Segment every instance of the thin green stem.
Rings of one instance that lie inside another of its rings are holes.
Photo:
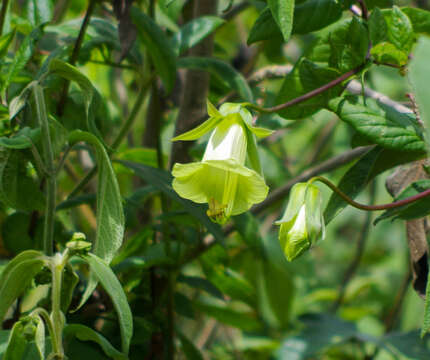
[[[0,37],[3,33],[3,29],[5,20],[8,7],[9,3],[9,0],[3,0],[2,2],[2,6],[0,12]]]
[[[420,193],[410,197],[390,203],[379,205],[366,205],[356,202],[349,197],[327,179],[321,176],[317,176],[309,180],[309,182],[319,181],[327,186],[349,204],[354,207],[362,210],[369,211],[374,211],[391,209],[401,207],[412,203],[425,197],[430,196],[430,189],[424,191]]]
[[[114,150],[116,150],[124,139],[130,130],[142,106],[148,92],[151,83],[153,79],[153,75],[144,84],[134,104],[130,114],[122,126],[118,134],[115,138],[112,144],[110,154]],[[71,192],[68,197],[69,199],[77,195],[80,191],[84,189],[85,187],[97,172],[97,168],[95,165]]]
[[[55,353],[57,347],[56,340],[55,330],[50,316],[46,310],[42,308],[37,308],[29,315],[37,315],[41,317],[44,321],[48,328],[48,331],[51,338],[52,347]]]
[[[41,130],[43,142],[42,143],[44,162],[47,173],[46,178],[46,203],[44,220],[43,241],[43,249],[46,255],[50,256],[52,253],[54,245],[54,224],[56,201],[56,187],[57,189],[53,150],[51,141],[49,125],[44,95],[42,87],[36,82],[33,87],[37,116]]]
[[[252,103],[242,103],[243,106],[257,111],[263,113],[271,113],[278,112],[289,107],[296,105],[320,94],[338,85],[361,71],[365,66],[365,64],[363,64],[351,70],[337,78],[322,86],[309,92],[282,104],[267,108],[264,108]]]

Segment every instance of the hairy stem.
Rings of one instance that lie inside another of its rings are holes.
[[[51,141],[49,125],[44,95],[42,87],[36,83],[33,87],[34,96],[35,100],[37,117],[41,128],[42,138],[43,139],[42,144],[45,168],[47,173],[46,176],[46,203],[44,220],[43,239],[43,249],[45,254],[49,256],[51,255],[54,247],[54,228],[56,188],[57,188],[53,150]]]
[[[319,181],[323,183],[327,186],[349,204],[354,207],[362,210],[369,211],[373,211],[384,210],[401,207],[410,204],[414,202],[430,195],[430,189],[424,191],[420,193],[410,197],[390,203],[379,205],[366,205],[356,202],[350,198],[332,183],[328,179],[318,176],[310,180],[310,182]]]

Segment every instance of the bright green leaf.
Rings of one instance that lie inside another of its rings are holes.
[[[292,30],[293,26],[293,19],[295,0],[268,0],[268,5],[271,11],[272,15],[280,29],[283,36],[285,43],[289,40]]]

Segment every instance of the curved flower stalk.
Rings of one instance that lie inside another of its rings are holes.
[[[272,131],[251,126],[252,115],[239,104],[227,103],[221,106],[219,111],[208,101],[208,113],[210,117],[207,121],[198,127],[171,140],[183,140],[195,140],[212,130],[202,161],[185,164],[175,164],[172,171],[174,178],[172,185],[175,191],[182,197],[198,203],[208,203],[209,207],[207,214],[212,221],[223,224],[232,216],[245,212],[254,204],[263,201],[267,196],[268,188],[262,175],[256,147],[254,134],[260,137],[269,135]],[[251,168],[245,165],[248,158]]]
[[[322,203],[322,199],[320,191],[318,187],[308,182],[309,183],[297,183],[292,188],[289,202],[285,212],[281,220],[278,221],[274,224],[280,225],[279,240],[282,248],[288,260],[292,261],[309,249],[312,244],[319,240],[323,239],[325,235],[325,225],[321,209]]]

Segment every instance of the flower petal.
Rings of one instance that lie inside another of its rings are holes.
[[[307,186],[307,183],[296,183],[292,188],[290,192],[290,196],[286,210],[282,218],[274,223],[277,225],[282,225],[280,224],[288,222],[292,219],[297,216],[301,207],[304,203],[305,199],[305,194]]]
[[[305,197],[306,215],[306,225],[308,230],[311,244],[323,238],[324,230],[324,222],[322,218],[322,213],[321,209],[322,205],[322,198],[321,193],[318,187],[312,184],[309,184],[306,193]]]

